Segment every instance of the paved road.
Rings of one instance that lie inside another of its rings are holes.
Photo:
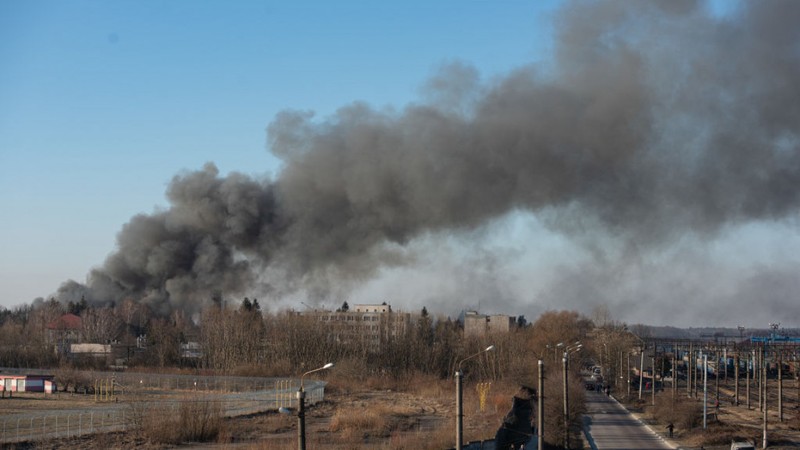
[[[592,449],[603,450],[638,450],[661,449],[674,449],[663,441],[649,429],[635,418],[616,401],[599,392],[589,391],[587,395],[587,414],[584,420],[584,428],[589,439]]]

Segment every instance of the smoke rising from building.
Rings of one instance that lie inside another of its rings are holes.
[[[796,1],[742,2],[741,9],[719,16],[694,1],[570,3],[557,13],[552,55],[545,64],[522,67],[499,79],[481,80],[477,69],[458,62],[444,68],[429,81],[425,98],[400,110],[377,109],[362,103],[347,104],[330,117],[317,119],[309,111],[283,111],[268,125],[268,147],[284,164],[274,179],[257,179],[236,173],[221,177],[214,165],[177,175],[168,186],[169,208],[133,218],[119,232],[117,250],[81,284],[70,281],[61,286],[59,297],[66,301],[84,296],[97,304],[134,297],[164,312],[177,308],[192,312],[209,305],[214,294],[236,295],[257,288],[278,295],[300,289],[321,293],[369,279],[382,267],[403,266],[411,256],[404,249],[424,235],[469,233],[515,211],[531,212],[550,230],[582,243],[612,243],[623,255],[663,251],[685,236],[712,236],[729,227],[754,221],[796,220],[800,195],[800,9]],[[766,275],[753,282],[764,284]]]

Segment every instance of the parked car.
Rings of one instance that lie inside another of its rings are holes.
[[[755,450],[755,448],[753,444],[746,442],[732,442],[731,445],[730,450]]]

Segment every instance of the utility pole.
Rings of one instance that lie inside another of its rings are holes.
[[[764,397],[763,406],[763,429],[762,448],[766,449],[768,445],[768,417],[767,394],[767,388],[766,379],[767,371],[766,364],[763,364],[762,372],[763,386],[763,399]]]
[[[673,404],[676,396],[677,384],[677,369],[676,371],[677,366],[678,354],[677,343],[676,343],[673,350],[672,373],[672,385],[671,387],[672,399]]]
[[[718,351],[718,346],[715,350],[714,356],[716,361],[716,365],[715,390],[715,411],[718,412],[719,404],[719,393],[720,367],[723,366],[725,371],[727,373],[727,360],[728,359],[724,358],[724,364],[720,364],[720,361]]]
[[[703,366],[704,370],[703,381],[703,392],[704,396],[703,401],[703,430],[707,429],[707,378],[708,369],[707,354],[703,354]]]
[[[694,398],[698,398],[698,377],[699,375],[697,367],[698,363],[697,364],[698,358],[696,357],[693,356],[694,362],[693,367],[694,365]],[[698,349],[698,355],[702,355],[702,349]],[[702,361],[702,357],[699,358]]]
[[[750,392],[751,386],[751,380],[750,369],[755,370],[755,353],[754,349],[752,352],[751,361],[750,367],[747,367],[746,374],[746,404],[748,411],[751,407],[751,396]]]
[[[734,369],[735,387],[734,391],[735,405],[739,407],[739,362],[740,364],[739,351],[736,349],[734,359],[735,365]]]
[[[794,377],[796,382],[795,384],[796,388],[797,400],[798,404],[800,404],[800,374],[798,371],[798,364],[796,360],[796,354],[793,354],[793,358],[795,359],[794,370]],[[796,352],[796,348],[794,351]]]
[[[765,364],[763,351],[759,350],[757,357],[758,361],[758,391],[758,407],[760,411],[763,411],[763,407],[764,377],[764,370]]]
[[[782,399],[783,395],[782,370],[782,356],[781,352],[778,352],[778,397],[779,422],[783,423],[783,404]]]
[[[693,355],[693,344],[694,343],[690,342],[689,347],[689,352],[687,355],[687,397],[691,398],[692,388],[691,389],[692,381],[692,376],[693,370],[692,368],[694,364],[692,363]]]
[[[723,350],[723,361],[724,373],[723,371],[724,377],[724,385],[727,386],[727,379],[728,381],[727,370],[728,359],[727,352],[727,341]]]
[[[631,379],[630,358],[630,353],[627,353],[627,358],[626,356],[627,364],[627,397],[630,398],[631,394]]]
[[[670,370],[672,379],[671,388],[671,396],[674,403],[676,385],[677,379],[677,352],[678,354],[677,346],[673,343],[672,351],[670,356],[671,368]]]

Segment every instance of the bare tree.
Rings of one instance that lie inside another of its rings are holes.
[[[83,342],[107,344],[119,338],[123,328],[123,322],[110,307],[100,308],[90,308],[83,311],[81,319]]]
[[[254,307],[258,303],[252,303],[247,299],[238,310],[233,310],[214,306],[204,311],[201,318],[200,337],[208,367],[227,372],[240,366],[257,364],[263,362],[264,352],[265,325],[259,308]]]
[[[57,338],[57,335],[51,335],[48,329],[48,325],[51,324],[64,314],[64,307],[53,298],[48,301],[34,306],[23,322],[22,334],[20,336],[24,338],[24,353],[31,355],[36,354],[35,359],[38,361],[30,366],[39,366],[44,364],[57,358],[55,347],[56,342],[51,340],[51,338]]]
[[[138,302],[137,302],[130,298],[126,298],[116,309],[117,315],[122,321],[130,333],[133,333],[134,337],[145,333],[145,329],[148,323],[150,317],[150,313],[147,307]]]
[[[552,358],[559,360],[557,352],[551,349],[559,344],[566,346],[585,339],[593,326],[591,321],[574,311],[549,311],[542,314],[532,326],[533,331],[530,336],[529,347],[534,353],[546,360]]]
[[[180,333],[173,323],[163,319],[153,319],[148,326],[148,349],[151,351],[156,363],[161,367],[165,367],[177,363],[180,353]]]

